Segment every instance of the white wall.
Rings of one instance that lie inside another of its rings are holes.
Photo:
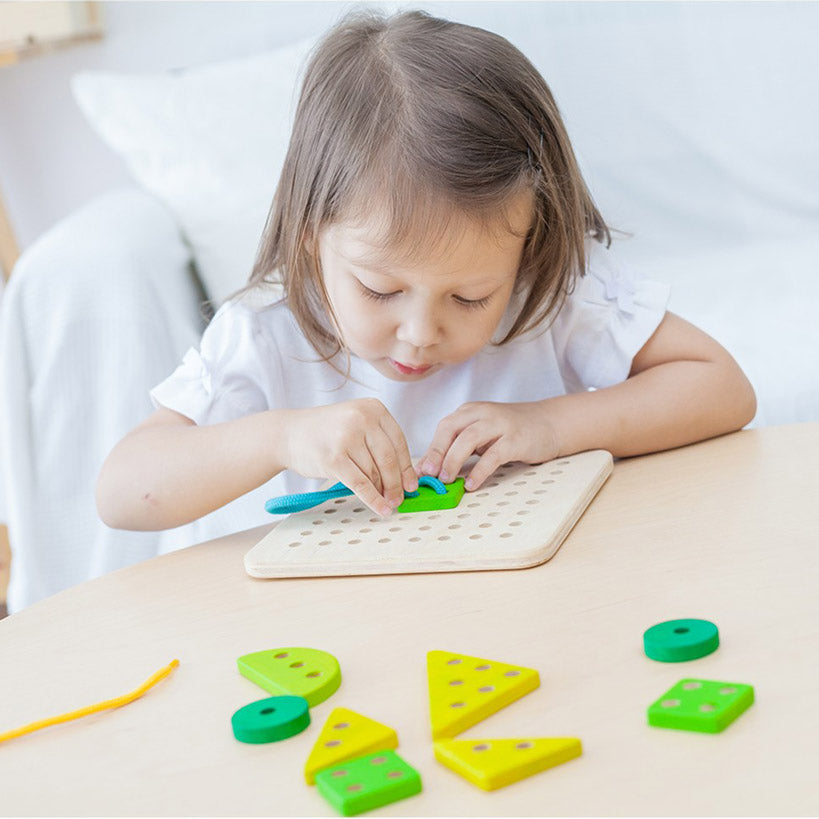
[[[102,3],[105,32],[103,41],[82,44],[0,69],[0,187],[22,250],[55,221],[101,192],[129,182],[126,166],[105,147],[84,121],[70,94],[69,79],[80,70],[105,69],[128,72],[161,71],[253,54],[324,30],[347,10],[362,3],[346,2],[245,2],[238,0],[148,2],[144,0],[118,0]],[[533,16],[541,3],[418,2],[414,3],[376,3],[382,6],[428,8],[439,14],[502,31],[510,13]],[[564,3],[549,3],[557,15]]]
[[[581,160],[593,158],[583,169],[603,211],[617,225],[667,242],[659,223],[674,224],[674,238],[683,243],[698,240],[716,224],[714,213],[748,214],[748,238],[759,229],[782,236],[815,228],[817,159],[814,113],[818,89],[814,57],[819,19],[819,3],[715,2],[571,2],[427,2],[379,4],[427,8],[440,15],[489,28],[508,37],[537,61],[555,92]],[[104,2],[105,38],[0,69],[0,186],[22,249],[46,228],[94,195],[129,182],[125,166],[86,125],[70,94],[69,78],[79,70],[159,71],[253,54],[323,30],[356,3],[340,2],[202,2]],[[658,198],[674,165],[666,157],[675,153],[697,159],[689,185],[702,201],[675,200],[665,214],[654,208],[634,209],[631,200]],[[764,174],[734,158],[737,150],[764,167]]]
[[[130,2],[104,2],[105,37],[99,42],[83,44],[0,69],[0,186],[22,250],[58,219],[102,191],[129,182],[124,164],[105,148],[86,124],[70,96],[69,79],[79,70],[158,71],[251,54],[323,29],[352,4],[331,2]]]

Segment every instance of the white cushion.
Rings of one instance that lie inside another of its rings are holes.
[[[218,303],[245,283],[250,272],[287,147],[301,72],[315,38],[255,56],[176,72],[136,75],[108,72],[83,72],[72,77],[73,95],[92,127],[114,151],[123,157],[136,181],[163,202],[174,215],[189,244],[208,297]]]

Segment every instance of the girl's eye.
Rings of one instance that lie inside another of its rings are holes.
[[[384,301],[401,294],[401,290],[385,293],[374,290],[359,282],[363,295],[368,298],[377,301]],[[456,296],[453,298],[458,304],[468,309],[485,308],[491,299],[491,295],[479,299],[471,300]]]
[[[368,298],[378,301],[387,300],[401,292],[400,291],[396,291],[388,293],[384,293],[377,291],[375,291],[361,284],[362,293]]]
[[[455,299],[459,304],[468,309],[485,308],[491,299],[491,296],[487,296],[480,299],[470,300],[465,299],[456,296]]]

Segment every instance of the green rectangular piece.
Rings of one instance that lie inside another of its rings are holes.
[[[748,708],[754,701],[754,689],[751,685],[694,679],[682,679],[648,708],[648,723],[653,726],[711,733],[721,732]]]
[[[447,490],[445,494],[437,494],[433,488],[422,485],[418,487],[418,497],[405,497],[404,501],[396,509],[398,513],[427,511],[456,508],[464,495],[464,477],[458,477],[451,483],[444,485]]]
[[[353,816],[406,798],[421,792],[422,788],[420,774],[392,750],[382,750],[321,770],[315,777],[317,788],[324,798],[343,816]]]

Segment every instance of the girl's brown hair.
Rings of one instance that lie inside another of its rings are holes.
[[[586,236],[610,243],[610,234],[582,178],[563,122],[548,86],[529,60],[503,37],[481,29],[432,17],[418,10],[388,17],[368,10],[347,15],[317,46],[306,69],[289,147],[247,290],[266,283],[283,285],[283,295],[305,335],[324,361],[331,361],[343,348],[323,283],[317,252],[319,232],[332,223],[364,216],[375,203],[386,214],[381,246],[410,253],[419,243],[442,237],[452,213],[496,226],[513,196],[527,190],[533,194],[534,210],[518,273],[515,292],[525,293],[520,311],[500,345],[553,316],[571,289],[575,275],[584,273]]]

